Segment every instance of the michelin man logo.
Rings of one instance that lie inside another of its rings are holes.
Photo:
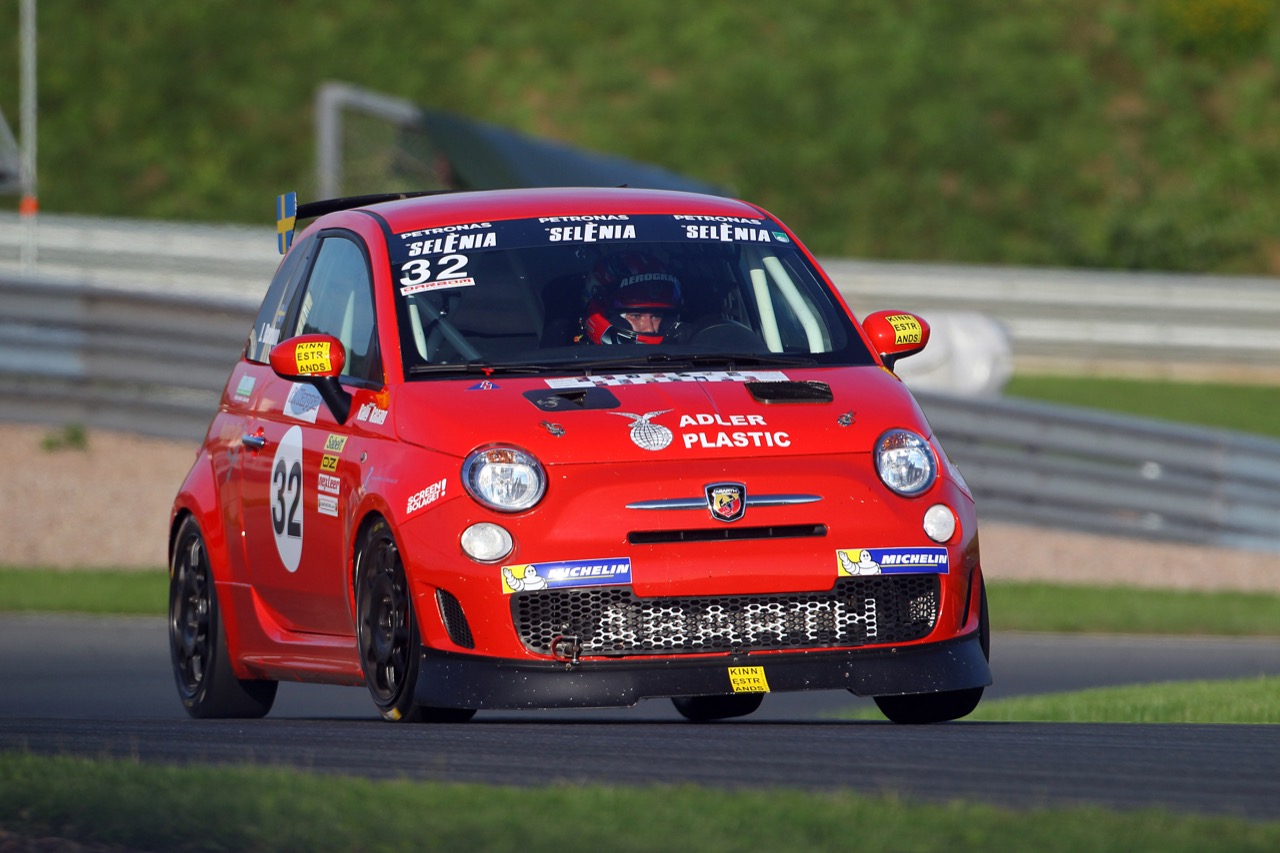
[[[536,567],[532,565],[518,566],[513,568],[522,572],[518,577],[512,567],[503,567],[502,571],[505,584],[508,589],[515,592],[543,590],[547,588],[547,580],[538,575]]]
[[[841,574],[853,576],[866,575],[876,575],[881,573],[880,565],[872,559],[871,553],[865,549],[861,549],[858,553],[859,560],[855,563],[850,556],[850,551],[841,550],[837,552],[840,562]]]

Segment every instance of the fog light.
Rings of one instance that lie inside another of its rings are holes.
[[[942,504],[935,504],[928,509],[924,516],[923,527],[927,535],[933,540],[940,543],[944,543],[950,540],[956,531],[956,517],[950,508]]]
[[[511,553],[513,546],[513,540],[510,533],[505,528],[490,522],[479,522],[465,529],[461,537],[461,547],[468,556],[479,562],[491,563],[502,559]]]

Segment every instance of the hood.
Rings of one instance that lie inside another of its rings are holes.
[[[899,427],[930,435],[924,416],[903,383],[887,370],[875,366],[726,372],[716,371],[564,377],[504,377],[417,381],[398,388],[391,404],[397,434],[404,441],[459,457],[480,446],[498,443],[512,444],[534,453],[547,466],[580,463],[630,463],[661,460],[804,456],[839,451],[870,452],[875,440],[887,429]]]

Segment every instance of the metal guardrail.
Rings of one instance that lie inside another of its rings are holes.
[[[1010,332],[1016,371],[1024,372],[1067,372],[1080,374],[1149,376],[1190,380],[1227,380],[1280,382],[1280,279],[1256,277],[869,262],[824,259],[822,264],[858,315],[890,306],[919,313],[970,311],[997,318]]]
[[[996,319],[1009,330],[1016,371],[1157,376],[1182,379],[1264,381],[1280,384],[1280,279],[1272,278],[916,264],[823,259],[823,265],[858,316],[889,307],[923,314],[972,312]],[[34,240],[40,277],[124,289],[163,293],[217,294],[256,305],[278,262],[274,231],[268,226],[207,225],[40,214]],[[24,228],[17,214],[0,212],[0,274],[22,275],[20,260]]]
[[[977,400],[918,393],[917,397],[947,451],[975,492],[982,516],[1044,526],[1207,545],[1280,552],[1280,441],[1246,434],[1111,414],[1087,409],[1009,399]]]
[[[202,437],[218,403],[219,394],[252,325],[256,308],[238,299],[130,292],[47,281],[17,281],[0,276],[0,420],[52,423],[77,423],[161,437],[197,440]]]
[[[1280,441],[1065,407],[994,398],[971,399],[919,392],[918,397],[935,430],[977,495],[982,517],[1055,527],[1280,552]],[[19,280],[0,274],[0,420],[82,424],[195,441],[203,435],[229,372],[253,322],[256,304],[226,297],[143,293],[47,281]]]

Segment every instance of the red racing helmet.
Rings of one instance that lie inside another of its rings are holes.
[[[633,343],[660,344],[677,329],[682,305],[682,292],[679,280],[657,259],[639,252],[625,251],[603,258],[595,264],[589,278],[590,297],[584,313],[583,326],[587,338],[594,344]],[[637,332],[623,315],[634,311],[661,315],[662,321],[655,332]]]

